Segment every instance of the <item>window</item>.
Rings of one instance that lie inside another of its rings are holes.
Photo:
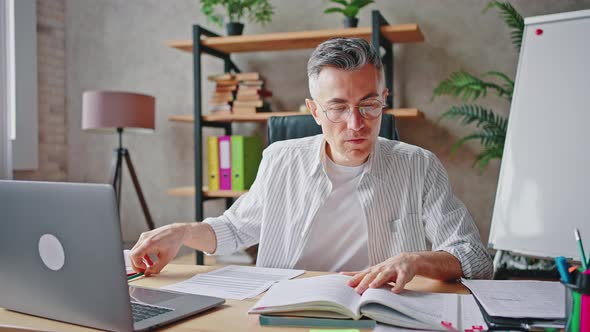
[[[0,0],[0,179],[12,179],[12,146],[14,122],[12,117],[14,111],[9,100],[11,88],[9,84],[11,81],[9,72],[11,67],[10,64],[10,55],[12,48],[9,44],[9,29],[10,25],[9,21],[10,15],[9,0]]]
[[[6,72],[4,85],[5,101],[4,105],[8,108],[7,114],[3,116],[10,122],[8,133],[11,140],[12,160],[12,169],[17,170],[32,170],[38,168],[38,106],[37,53],[37,31],[36,4],[35,0],[0,0],[4,9],[4,15],[5,20],[3,26],[5,40],[4,55],[4,64]]]

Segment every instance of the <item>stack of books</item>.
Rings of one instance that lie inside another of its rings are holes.
[[[238,81],[238,86],[235,100],[232,109],[234,114],[252,114],[258,112],[270,111],[269,103],[264,99],[272,96],[272,92],[264,88],[264,81],[258,72],[249,72],[247,73],[241,73],[235,74],[235,80]]]
[[[209,114],[231,114],[232,107],[232,103],[234,100],[234,94],[237,89],[238,82],[233,74],[229,73],[225,73],[221,74],[213,75],[208,76],[208,80],[215,82],[216,85],[215,90],[212,96],[209,100]]]
[[[230,136],[211,136],[207,138],[208,146],[207,160],[208,186],[210,191],[221,190],[225,190],[242,191],[250,189],[255,179],[262,156],[262,139],[258,136],[247,136],[234,135]]]

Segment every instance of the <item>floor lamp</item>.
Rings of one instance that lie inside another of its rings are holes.
[[[132,132],[153,132],[155,128],[155,98],[147,95],[126,92],[104,91],[86,91],[83,95],[82,120],[82,129],[87,131],[102,132],[117,132],[119,145],[113,152],[110,170],[109,181],[113,186],[117,195],[117,202],[120,207],[121,198],[122,168],[123,161],[125,161],[149,228],[152,231],[155,227],[137,177],[128,149],[124,148],[122,144],[122,135],[124,130]]]

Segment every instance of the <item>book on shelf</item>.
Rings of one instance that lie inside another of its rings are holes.
[[[216,92],[229,92],[236,91],[238,87],[237,85],[231,85],[223,86],[225,85],[217,86],[216,84],[215,91]]]
[[[264,85],[264,81],[262,80],[252,80],[250,81],[240,81],[238,85],[238,88],[245,87],[260,87]]]
[[[322,276],[283,281],[273,285],[261,299],[249,310],[249,314],[258,314],[288,316],[293,317],[308,317],[357,320],[366,317],[381,323],[407,328],[447,331],[467,330],[478,331],[487,330],[487,326],[472,295],[431,293],[404,290],[399,294],[392,293],[390,286],[375,289],[369,288],[361,295],[357,294],[347,283],[350,277],[336,274]]]
[[[233,80],[235,79],[235,75],[230,73],[223,73],[219,74],[215,74],[207,76],[207,79],[210,81],[218,82],[219,81],[226,81]]]
[[[216,88],[219,87],[233,86],[237,86],[238,82],[237,80],[218,80],[220,81],[216,81]]]
[[[224,99],[233,98],[234,94],[232,91],[216,91],[212,93],[212,98],[217,98]]]
[[[210,105],[214,105],[225,104],[234,100],[233,96],[212,96],[208,101]]]
[[[231,172],[232,174],[231,187],[233,191],[241,191],[250,189],[256,177],[258,167],[262,158],[262,139],[258,136],[251,136],[231,135]]]
[[[235,79],[239,81],[247,81],[260,80],[261,78],[260,74],[257,72],[248,72],[244,73],[236,73],[235,75]]]
[[[212,191],[219,190],[220,186],[219,177],[219,142],[218,137],[214,136],[209,136],[207,139],[208,148],[207,157],[207,163],[208,185],[208,189]]]
[[[263,99],[260,96],[256,95],[238,95],[237,97],[236,95],[235,101],[239,101],[237,102],[244,101],[258,101]]]
[[[268,102],[262,101],[262,105],[261,107],[251,106],[245,105],[247,106],[241,106],[239,103],[236,107],[234,101],[234,106],[232,106],[232,111],[234,114],[249,115],[258,113],[263,112],[271,112],[270,104]]]
[[[229,102],[222,102],[218,103],[209,103],[209,109],[210,113],[214,112],[223,111],[231,111],[232,106],[231,105]]]
[[[213,111],[209,112],[209,115],[219,116],[230,117],[234,114],[231,110],[221,110]]]
[[[258,112],[258,108],[254,107],[232,107],[232,113],[236,115],[250,115],[255,114]]]
[[[258,99],[259,100],[245,101],[236,100],[233,102],[233,106],[236,107],[253,107],[257,108],[259,107],[263,107],[264,103],[262,100]]]
[[[268,90],[264,89],[259,89],[255,88],[257,89],[239,89],[236,95],[239,98],[243,96],[254,96],[262,98],[271,97],[272,97],[272,92]]]
[[[208,111],[209,109],[209,114],[214,114],[219,115],[227,113],[228,114],[232,114],[232,107],[230,103],[226,102],[225,103],[213,104],[210,103],[209,106]]]

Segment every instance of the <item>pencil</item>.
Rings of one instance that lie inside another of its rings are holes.
[[[580,258],[583,270],[585,270],[589,267],[588,266],[584,249],[579,230],[576,227],[574,234],[575,234],[575,238],[577,243],[580,254]]]
[[[144,275],[144,273],[140,273],[142,272],[138,273],[137,273],[133,275],[127,277],[127,280],[130,281],[140,277]]]

